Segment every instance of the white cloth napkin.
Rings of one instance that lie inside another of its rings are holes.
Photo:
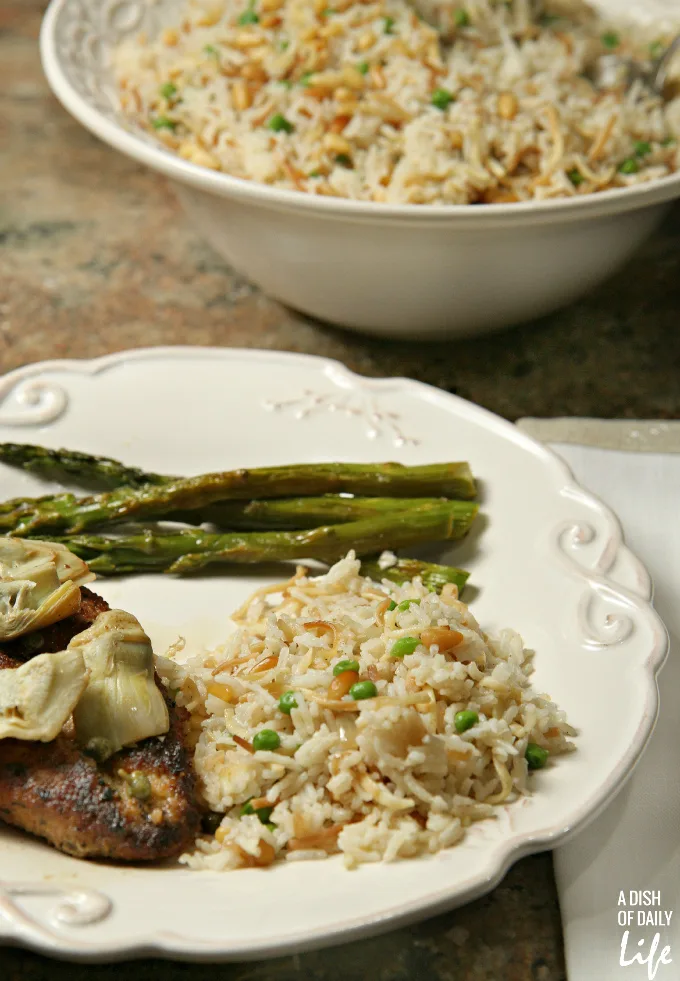
[[[655,583],[655,606],[670,632],[670,656],[660,676],[661,707],[658,724],[646,752],[625,788],[597,821],[555,853],[555,866],[562,916],[569,981],[678,981],[680,977],[680,453],[632,453],[559,443],[553,447],[571,467],[578,481],[605,501],[621,519],[627,543],[646,566]],[[643,892],[661,893],[647,898],[656,904],[645,906]],[[624,952],[621,947],[626,929],[629,933]],[[644,925],[638,925],[639,913],[644,917]],[[623,918],[632,917],[630,928]],[[656,914],[660,925],[648,916]]]

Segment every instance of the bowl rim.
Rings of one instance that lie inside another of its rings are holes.
[[[488,204],[481,207],[472,207],[468,204],[395,204],[321,196],[280,188],[202,167],[184,160],[161,145],[148,144],[141,136],[106,117],[73,87],[62,64],[56,40],[58,19],[72,0],[51,0],[42,20],[39,43],[43,70],[51,90],[67,111],[87,129],[114,149],[164,175],[200,191],[280,210],[313,212],[317,216],[357,219],[367,221],[396,220],[428,224],[441,222],[482,226],[502,224],[518,219],[518,223],[548,223],[625,212],[663,203],[680,196],[680,172],[639,184],[571,198],[556,198],[539,201]]]

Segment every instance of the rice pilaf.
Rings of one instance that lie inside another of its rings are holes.
[[[238,628],[221,648],[185,661],[160,659],[159,670],[180,704],[189,710],[195,742],[195,767],[206,806],[223,817],[214,833],[198,839],[195,851],[181,858],[190,868],[219,870],[322,857],[339,850],[348,868],[368,862],[426,855],[458,843],[471,823],[498,814],[500,807],[530,793],[529,770],[574,747],[567,738],[575,733],[550,697],[531,690],[532,654],[515,631],[505,630],[492,640],[481,629],[453,586],[445,586],[440,595],[427,591],[418,578],[400,587],[384,579],[382,585],[360,575],[360,562],[351,553],[321,577],[310,577],[302,567],[290,581],[260,590],[234,615]]]
[[[123,113],[189,162],[243,178],[315,194],[378,202],[426,204],[506,203],[586,194],[664,177],[677,169],[676,137],[680,130],[680,99],[665,101],[638,82],[601,91],[586,77],[594,58],[613,51],[648,62],[662,43],[611,30],[579,10],[574,21],[557,16],[533,20],[531,0],[472,0],[459,4],[421,1],[421,9],[440,29],[433,27],[402,0],[192,0],[176,25],[168,25],[158,38],[127,41],[116,52],[115,67]]]

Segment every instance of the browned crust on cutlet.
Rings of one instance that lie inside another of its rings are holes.
[[[77,857],[100,858],[129,861],[150,861],[177,855],[191,844],[198,830],[199,814],[194,802],[194,782],[182,742],[183,710],[171,707],[171,729],[165,736],[146,739],[135,746],[121,751],[102,764],[85,755],[71,738],[62,735],[50,743],[34,743],[11,739],[0,741],[0,819],[44,838],[63,852]],[[128,782],[118,773],[142,772],[151,782],[152,794],[148,800],[139,800],[131,795]]]
[[[47,840],[61,851],[77,857],[133,861],[150,861],[176,856],[192,844],[198,830],[200,817],[195,800],[195,777],[184,743],[187,712],[175,706],[164,693],[170,714],[170,730],[163,736],[150,738],[122,750],[103,763],[98,763],[79,748],[67,727],[54,742],[42,743],[10,739],[0,740],[0,819]],[[0,669],[16,667],[38,654],[66,649],[71,639],[89,626],[109,605],[100,597],[83,587],[80,612],[40,632],[40,644],[28,636],[0,645]],[[143,773],[151,784],[151,796],[144,801],[132,796],[126,775],[136,771]]]

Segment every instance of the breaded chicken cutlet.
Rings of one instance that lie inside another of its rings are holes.
[[[57,738],[49,742],[31,742],[12,738],[0,740],[0,820],[43,838],[59,850],[76,857],[129,861],[150,861],[176,856],[192,844],[198,831],[200,818],[195,800],[192,764],[182,739],[186,712],[173,704],[155,678],[168,706],[171,727],[165,735],[150,737],[119,751],[101,763],[77,744],[72,724],[67,724]],[[83,586],[79,612],[52,625],[14,640],[0,642],[0,669],[15,668],[39,654],[63,651],[74,637],[89,628],[99,615],[109,609],[105,600]]]

